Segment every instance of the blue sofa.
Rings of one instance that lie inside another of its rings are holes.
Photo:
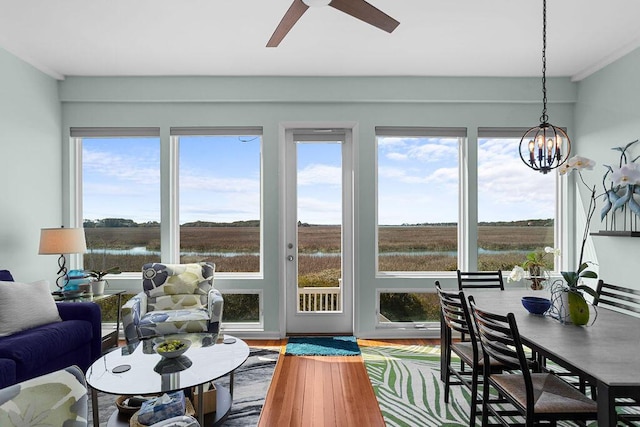
[[[73,303],[56,303],[62,321],[47,324],[21,331],[11,335],[0,337],[0,389],[7,386],[76,364],[84,371],[101,355],[101,313],[99,305],[89,302],[75,302]],[[5,271],[1,280],[10,278]]]

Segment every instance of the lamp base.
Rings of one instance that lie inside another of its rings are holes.
[[[66,284],[67,280],[67,273],[68,271],[66,267],[66,260],[63,253],[61,254],[58,260],[59,269],[57,273],[58,277],[56,280],[56,285],[59,289],[60,293],[62,290]]]

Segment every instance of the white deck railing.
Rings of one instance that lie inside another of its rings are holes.
[[[299,310],[302,312],[316,312],[323,311],[327,312],[342,311],[341,287],[305,287],[303,288],[298,288]]]

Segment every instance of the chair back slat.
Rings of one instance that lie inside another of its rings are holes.
[[[593,305],[610,308],[615,308],[624,310],[626,314],[640,315],[640,290],[628,288],[607,283],[599,279],[596,291],[597,296],[594,298]]]
[[[457,269],[458,284],[459,290],[470,289],[492,288],[497,289],[504,290],[504,284],[501,270],[493,271],[463,272]]]
[[[486,364],[490,357],[505,365],[508,370],[521,370],[525,378],[525,383],[531,384],[530,371],[529,373],[530,364],[525,355],[517,328],[514,315],[510,313],[505,316],[493,313],[480,309],[476,306],[472,296],[469,297],[470,305],[470,309],[476,325],[477,337],[483,351]]]
[[[438,281],[435,284],[440,302],[442,316],[447,327],[462,334],[464,340],[464,335],[469,335],[472,341],[475,341],[475,336],[470,329],[473,325],[471,316],[463,292],[448,292],[442,290]]]
[[[441,308],[444,320],[448,327],[460,333],[465,334],[469,333],[469,325],[463,309],[460,305],[459,302],[442,292],[441,297]]]

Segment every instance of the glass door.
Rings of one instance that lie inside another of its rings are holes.
[[[287,334],[324,334],[353,333],[352,264],[352,219],[350,131],[343,129],[294,129],[286,132],[286,248],[285,272],[286,278],[286,320]]]

